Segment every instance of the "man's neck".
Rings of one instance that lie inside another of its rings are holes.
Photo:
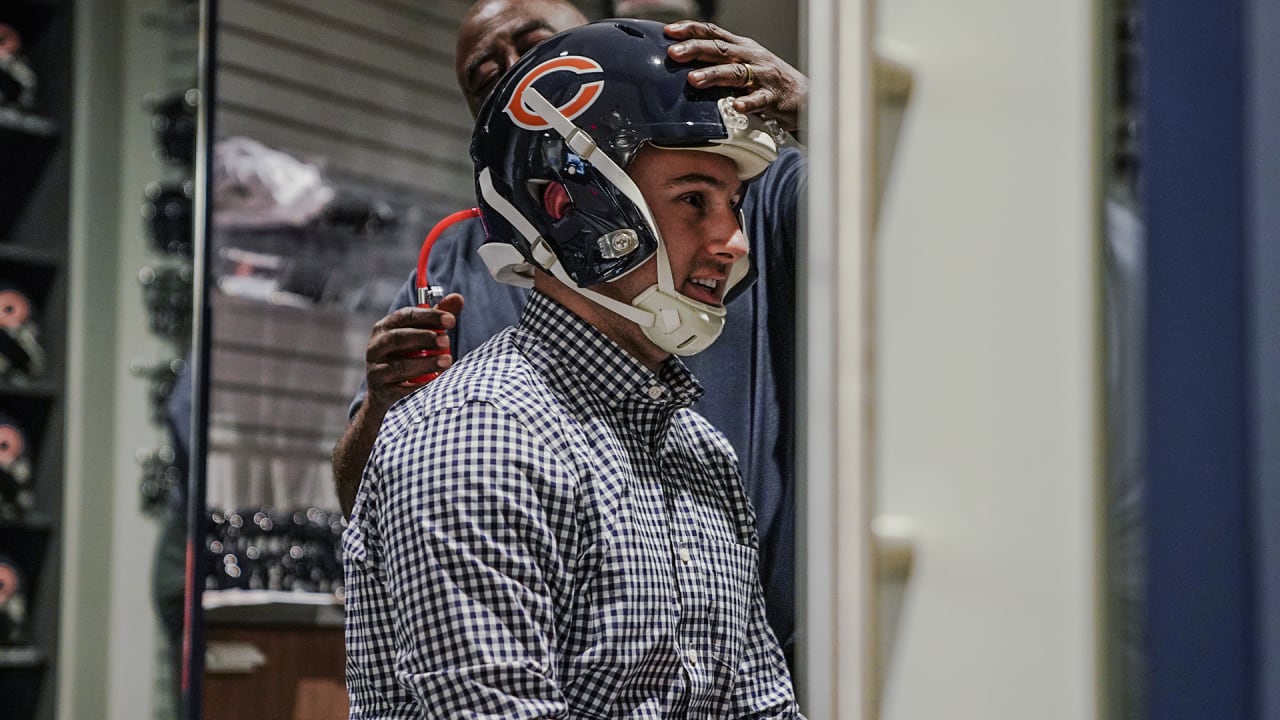
[[[635,323],[590,300],[546,273],[540,271],[535,274],[534,287],[604,334],[648,369],[656,373],[663,363],[670,358],[670,354],[657,347]],[[600,292],[606,288],[597,286],[591,289]]]

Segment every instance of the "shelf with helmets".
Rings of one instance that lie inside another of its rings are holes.
[[[57,676],[62,538],[60,522],[63,487],[62,407],[66,351],[68,254],[70,242],[71,191],[72,17],[71,0],[6,0],[0,3],[0,214],[0,699],[0,716],[18,719],[56,716],[54,680]]]

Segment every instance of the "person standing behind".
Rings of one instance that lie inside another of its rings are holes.
[[[806,164],[802,152],[788,147],[764,175],[749,184],[742,207],[759,281],[734,301],[721,339],[707,351],[688,359],[689,367],[707,383],[699,411],[727,436],[740,455],[741,470],[757,517],[760,537],[760,566],[770,622],[790,660],[794,642],[794,342],[795,249],[800,198],[804,191]],[[414,389],[407,380],[442,369],[518,319],[528,297],[527,289],[493,283],[477,251],[486,239],[480,221],[461,222],[440,236],[431,254],[428,277],[452,293],[434,308],[416,308],[415,278],[411,272],[387,316],[375,323],[366,352],[366,380],[349,409],[350,422],[332,452],[336,489],[344,514],[350,513],[362,471],[387,408]],[[759,44],[707,23],[688,21],[666,25],[666,34],[680,42],[669,45],[668,54],[673,61],[705,64],[689,76],[691,87],[727,87],[743,92],[734,101],[739,113],[766,113],[783,128],[794,131],[807,94],[807,79]],[[566,0],[481,0],[473,5],[460,24],[455,60],[457,82],[474,116],[498,79],[522,54],[557,32],[586,23],[586,18]],[[403,358],[401,352],[448,347],[453,355]]]
[[[724,299],[746,275],[748,244],[737,217],[743,184],[776,159],[776,146],[757,121],[735,112],[726,91],[683,91],[690,65],[661,62],[671,42],[656,22],[611,20],[571,29],[540,44],[511,68],[481,110],[471,145],[484,223],[491,236],[483,257],[496,278],[533,286],[519,323],[492,338],[386,413],[365,470],[343,541],[346,576],[347,675],[352,718],[800,718],[781,649],[767,624],[757,566],[754,518],[728,440],[690,407],[702,393],[698,382],[675,354],[693,355],[713,344],[724,326]]]

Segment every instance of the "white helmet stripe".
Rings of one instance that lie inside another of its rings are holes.
[[[493,184],[491,170],[487,167],[482,169],[478,178],[482,196],[491,206],[498,210],[503,217],[516,228],[531,245],[541,241],[541,237],[532,223],[519,212],[507,199],[497,192]]]

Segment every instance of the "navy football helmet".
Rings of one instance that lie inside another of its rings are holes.
[[[732,106],[733,93],[727,88],[696,89],[687,84],[687,74],[696,65],[673,62],[666,51],[674,41],[664,35],[659,22],[613,18],[578,27],[553,36],[525,54],[500,80],[479,113],[471,145],[481,215],[491,242],[481,248],[482,256],[497,279],[514,284],[531,285],[533,266],[547,271],[583,295],[642,326],[651,340],[669,352],[688,356],[710,345],[724,324],[724,308],[708,306],[675,292],[662,238],[646,202],[625,171],[638,150],[644,146],[712,152],[733,159],[743,181],[759,175],[777,156],[777,145],[759,118],[738,113]],[[628,305],[589,290],[590,286],[614,280],[637,268],[657,253],[659,282]],[[745,257],[731,270],[730,289],[747,274],[750,263]]]

